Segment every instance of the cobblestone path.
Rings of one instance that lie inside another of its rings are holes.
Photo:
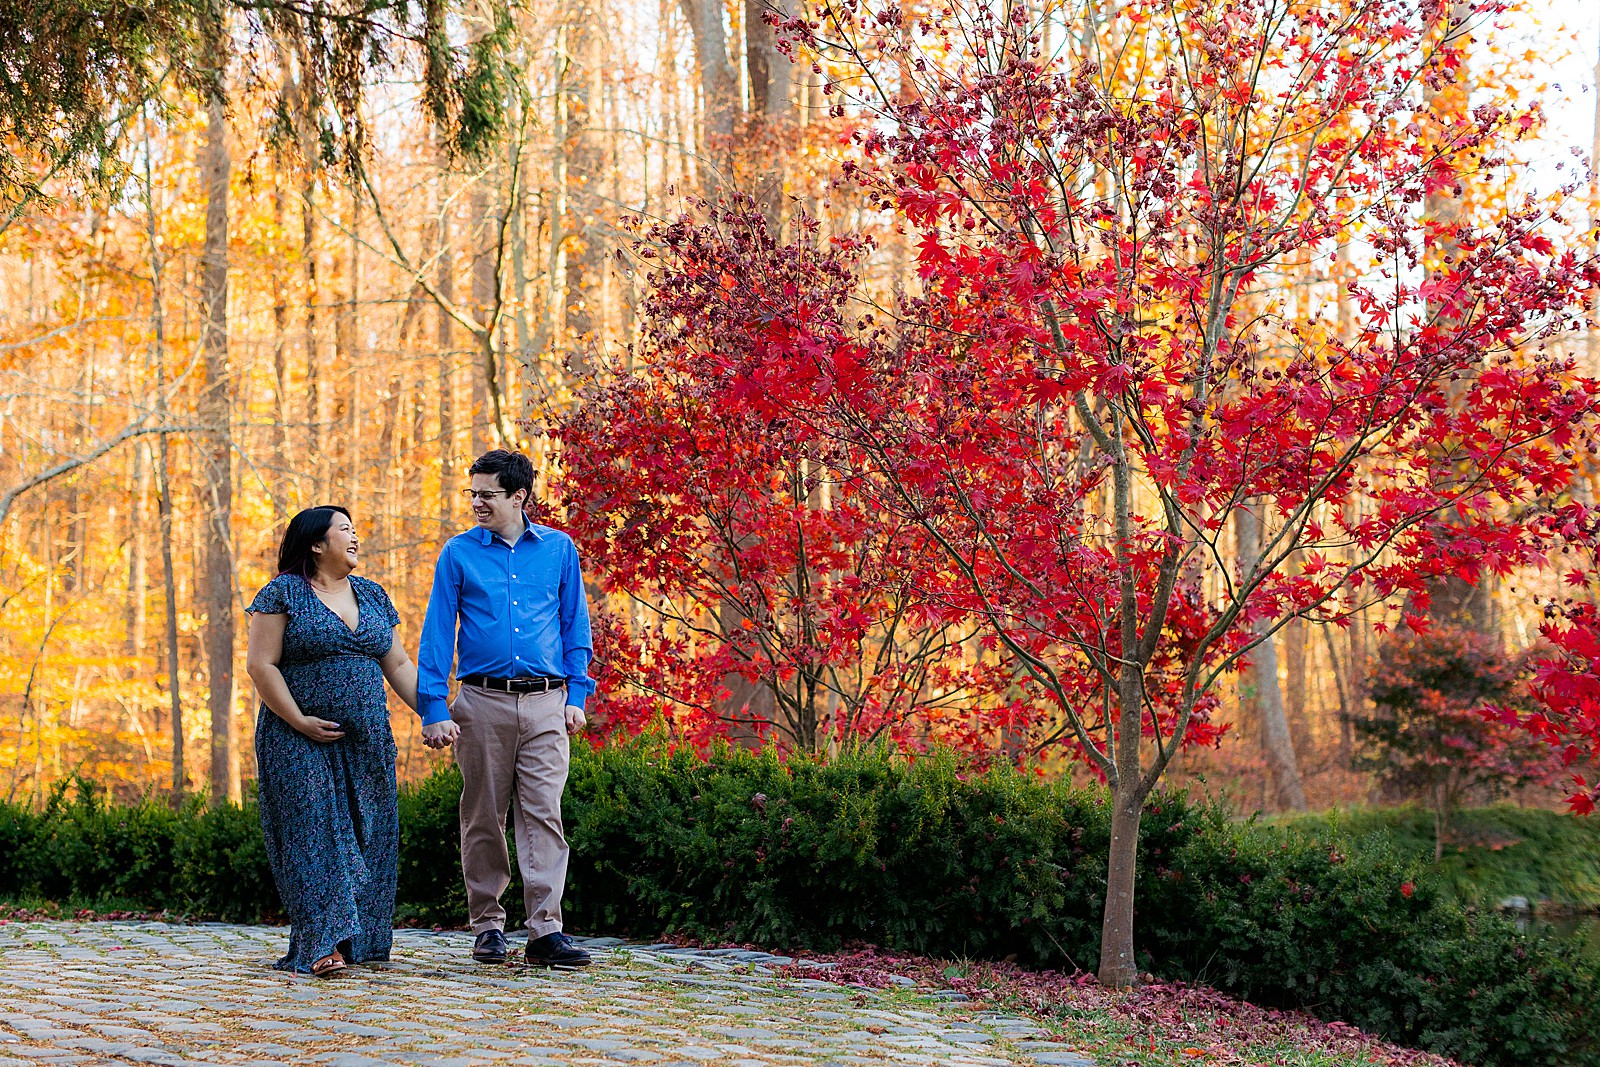
[[[12,923],[0,926],[0,1067],[146,1064],[180,1067],[190,1064],[438,1067],[649,1064],[658,1067],[797,1067],[804,1064],[1094,1067],[1023,1017],[996,1014],[959,1001],[959,994],[921,995],[909,989],[870,991],[773,973],[788,958],[729,950],[700,951],[579,939],[597,958],[588,970],[568,972],[474,965],[469,958],[470,934],[397,930],[393,963],[353,968],[349,977],[325,981],[273,971],[270,963],[285,951],[286,929],[209,924],[190,926],[142,923]]]

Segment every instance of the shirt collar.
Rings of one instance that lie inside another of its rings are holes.
[[[525,527],[522,535],[517,542],[530,537],[537,542],[543,540],[546,535],[544,528],[525,519]],[[484,527],[478,526],[473,528],[473,532],[480,544],[487,546],[499,537],[494,531]]]

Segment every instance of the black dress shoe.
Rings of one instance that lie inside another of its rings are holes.
[[[591,964],[591,956],[575,946],[567,936],[558,931],[536,939],[530,937],[525,948],[525,958],[528,965],[561,968],[576,968]]]
[[[476,962],[488,964],[503,964],[507,958],[508,948],[506,939],[502,931],[497,929],[488,929],[478,934],[475,940],[472,955]]]

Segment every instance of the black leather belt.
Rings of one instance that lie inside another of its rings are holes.
[[[504,678],[476,674],[463,676],[458,680],[463,684],[495,691],[520,694],[543,693],[564,687],[567,683],[565,678],[540,676],[528,677]]]

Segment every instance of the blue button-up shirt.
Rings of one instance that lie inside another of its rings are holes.
[[[418,661],[419,712],[425,725],[447,720],[451,660],[457,660],[457,677],[478,674],[494,677],[558,676],[567,679],[567,703],[581,708],[595,687],[587,672],[593,655],[589,614],[576,548],[568,534],[530,523],[513,545],[483,526],[461,533],[446,543],[439,556],[420,641]]]

